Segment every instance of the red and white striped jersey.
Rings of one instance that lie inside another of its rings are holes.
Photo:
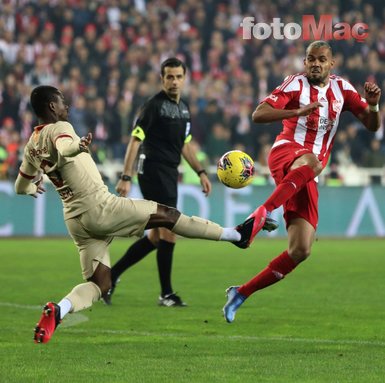
[[[324,106],[307,116],[295,117],[283,120],[283,130],[277,137],[274,146],[287,142],[296,142],[311,150],[325,166],[327,162],[334,140],[338,125],[340,114],[344,111],[350,111],[356,116],[364,111],[368,105],[365,99],[361,97],[352,85],[347,81],[335,75],[330,76],[328,85],[324,87],[315,86],[310,84],[305,74],[302,73],[290,76],[267,97],[261,102],[266,102],[276,109],[297,109],[318,101]]]

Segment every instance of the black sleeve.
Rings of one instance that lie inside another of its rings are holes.
[[[134,125],[132,134],[142,140],[143,140],[151,125],[154,122],[157,111],[156,104],[155,100],[148,100],[141,108],[138,117]]]

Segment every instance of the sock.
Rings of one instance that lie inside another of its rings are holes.
[[[271,261],[268,266],[253,278],[238,289],[238,292],[244,296],[247,297],[256,291],[262,289],[271,285],[281,280],[297,266],[295,262],[288,254],[287,250],[280,255]]]
[[[149,240],[147,236],[144,236],[129,247],[126,252],[120,260],[112,267],[111,272],[111,280],[113,284],[115,284],[119,276],[126,270],[142,259],[152,251],[156,248],[153,243]]]
[[[301,189],[305,186],[304,185],[315,177],[314,172],[309,166],[305,165],[290,171],[283,179],[263,205],[264,205],[267,211],[270,212],[282,205]]]
[[[60,308],[60,319],[63,319],[65,315],[67,315],[70,311],[72,307],[71,301],[69,299],[65,298],[63,298],[58,304],[58,305]]]
[[[87,308],[91,306],[94,302],[98,301],[101,297],[101,291],[99,287],[95,283],[91,282],[85,282],[87,283],[80,284],[74,287],[70,293],[64,298],[68,299],[71,303],[71,308],[70,312],[76,312]]]
[[[157,251],[157,259],[158,269],[161,287],[161,292],[162,296],[169,294],[173,292],[171,284],[171,274],[172,268],[173,252],[175,245],[175,243],[168,242],[160,239]]]
[[[222,227],[214,222],[198,217],[194,216],[190,217],[183,214],[181,214],[178,219],[171,231],[182,236],[189,238],[209,239],[218,241],[223,231]]]
[[[219,239],[221,241],[232,241],[230,242],[240,241],[241,237],[241,235],[238,231],[233,228],[223,228],[223,231]]]

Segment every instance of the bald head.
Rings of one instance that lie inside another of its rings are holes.
[[[315,41],[310,44],[309,45],[306,50],[306,55],[308,55],[311,50],[314,49],[325,48],[330,51],[331,56],[333,56],[332,48],[331,48],[330,44],[325,41],[321,40],[316,40],[318,41]]]

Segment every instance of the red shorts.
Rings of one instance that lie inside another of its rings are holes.
[[[316,230],[318,222],[318,192],[317,183],[313,180],[311,180],[298,192],[283,205],[284,211],[284,216],[287,228],[292,219],[297,218],[302,218],[309,222]],[[284,143],[272,149],[269,155],[268,162],[272,177],[274,178],[276,184],[279,185],[288,172],[293,162],[299,157],[308,153],[313,153],[310,149],[305,148],[301,145],[293,142],[294,143]]]

